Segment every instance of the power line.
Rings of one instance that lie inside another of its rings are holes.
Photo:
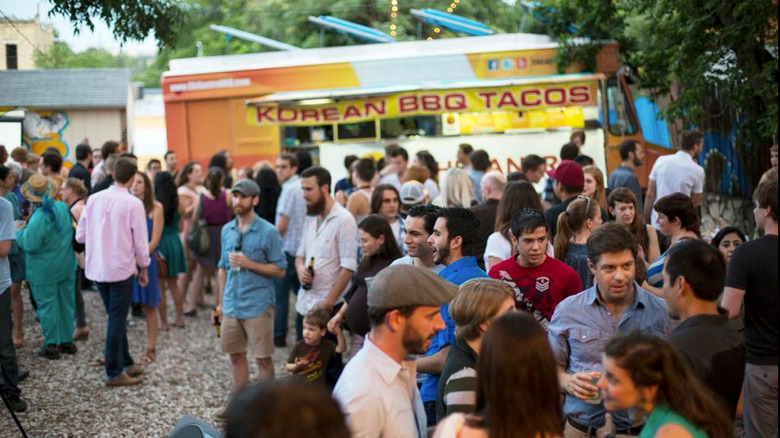
[[[34,50],[40,54],[44,55],[44,52],[39,49],[36,44],[35,44],[19,29],[15,25],[12,19],[7,16],[1,9],[0,13],[16,32],[29,44],[33,47]]]

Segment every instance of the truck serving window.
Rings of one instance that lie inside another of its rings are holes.
[[[618,136],[627,135],[632,135],[636,133],[636,122],[631,111],[631,103],[623,90],[617,77],[613,76],[607,80],[606,93],[607,94],[608,128],[611,134]]]
[[[417,135],[430,137],[438,135],[437,122],[438,116],[413,116],[409,117],[405,117],[380,120],[381,139],[393,139],[404,136],[408,137]]]

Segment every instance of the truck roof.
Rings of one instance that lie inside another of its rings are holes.
[[[475,37],[467,37],[379,44],[371,44],[307,49],[292,51],[282,51],[220,56],[199,57],[175,59],[170,61],[170,70],[162,74],[169,77],[236,71],[337,63],[346,63],[360,61],[424,58],[450,55],[558,48],[558,44],[547,35],[520,33]]]

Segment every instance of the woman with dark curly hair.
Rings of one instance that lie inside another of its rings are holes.
[[[635,331],[628,334],[614,337],[606,345],[603,362],[605,371],[598,385],[602,392],[605,407],[608,411],[633,410],[639,420],[646,416],[646,421],[639,435],[640,438],[664,437],[693,438],[731,438],[733,426],[731,418],[668,343],[659,337]]]

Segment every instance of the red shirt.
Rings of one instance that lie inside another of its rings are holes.
[[[511,286],[515,291],[516,308],[531,313],[546,330],[554,311],[558,304],[566,298],[582,291],[582,286],[580,278],[576,271],[564,263],[547,255],[545,260],[541,265],[530,268],[521,267],[516,261],[514,257],[503,261],[490,268],[489,277],[503,281]]]

